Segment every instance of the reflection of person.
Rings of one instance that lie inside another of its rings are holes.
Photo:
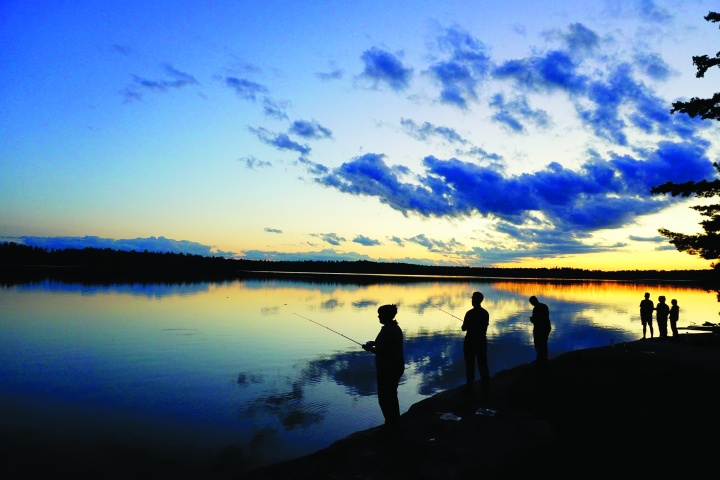
[[[671,299],[671,305],[669,313],[669,317],[672,334],[674,338],[678,336],[677,323],[679,319],[679,314],[680,308],[678,304],[676,299]]]
[[[654,336],[654,332],[653,328],[652,319],[653,312],[655,308],[652,300],[650,300],[650,293],[644,293],[644,299],[640,303],[640,311],[641,321],[643,329],[643,339],[647,338],[646,337],[646,329],[649,327],[651,338]]]
[[[484,296],[481,292],[473,292],[471,299],[473,308],[466,312],[461,328],[461,330],[466,332],[463,348],[466,372],[466,391],[470,393],[473,391],[473,386],[475,379],[475,361],[477,364],[481,381],[481,390],[483,394],[489,394],[490,390],[490,379],[487,355],[487,339],[486,335],[489,323],[489,313],[481,306]]]
[[[658,303],[656,306],[656,320],[658,328],[660,338],[667,338],[667,325],[668,317],[670,310],[669,306],[665,303],[666,297],[664,296],[658,296]]]
[[[551,328],[551,324],[549,316],[549,309],[547,305],[540,302],[535,296],[531,296],[528,301],[534,306],[530,319],[533,324],[533,337],[536,354],[536,358],[535,363],[542,365],[546,364],[548,359],[548,341]]]
[[[399,382],[405,368],[403,348],[403,333],[395,317],[398,308],[394,305],[384,305],[378,308],[378,314],[379,322],[383,325],[375,340],[368,342],[361,348],[374,354],[375,358],[378,398],[378,402],[385,419],[385,425],[389,427],[395,427],[399,424],[400,415],[397,391]]]

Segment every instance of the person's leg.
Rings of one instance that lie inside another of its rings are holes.
[[[389,398],[391,397],[391,392],[388,388],[388,383],[386,378],[382,373],[378,372],[377,379],[377,387],[378,403],[383,414],[386,424],[392,416],[392,410],[390,404]]]
[[[465,364],[466,374],[466,390],[472,390],[475,379],[475,353],[471,346],[468,342],[465,342],[463,346],[463,351]]]
[[[385,425],[391,425],[396,424],[399,420],[400,415],[399,408],[399,402],[397,392],[399,381],[403,372],[384,372],[377,376],[378,397],[378,401],[385,420]]]
[[[487,358],[487,349],[485,348],[477,354],[478,369],[479,369],[481,381],[481,391],[486,394],[489,394],[490,390],[490,379],[489,368]]]
[[[549,332],[539,332],[537,335],[538,340],[536,345],[537,355],[538,362],[543,364],[547,362],[548,358],[548,346]]]
[[[481,384],[480,388],[483,393],[490,393],[490,368],[488,368],[487,359],[487,353],[483,354],[478,354],[478,368],[480,371],[480,380]]]

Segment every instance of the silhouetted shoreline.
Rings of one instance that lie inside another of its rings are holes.
[[[52,280],[97,283],[219,281],[243,278],[301,278],[314,281],[331,281],[335,283],[376,283],[390,281],[417,281],[423,279],[434,279],[466,281],[477,279],[547,280],[551,281],[574,280],[658,281],[718,283],[717,271],[710,268],[706,270],[633,270],[607,271],[570,268],[506,268],[459,266],[436,266],[402,263],[373,262],[364,260],[354,261],[277,261],[237,259],[186,254],[126,251],[90,248],[80,249],[48,250],[12,243],[2,243],[0,247],[0,263],[4,282]]]

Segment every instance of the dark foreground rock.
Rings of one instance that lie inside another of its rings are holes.
[[[678,339],[651,339],[571,352],[555,358],[544,368],[529,364],[498,373],[493,378],[493,393],[486,399],[477,394],[467,394],[462,387],[444,392],[413,405],[402,417],[399,431],[389,432],[380,427],[358,432],[308,456],[252,471],[239,477],[244,480],[305,479],[350,480],[516,478],[527,475],[542,475],[548,478],[567,478],[635,475],[669,477],[698,478],[716,471],[720,429],[720,336],[702,333],[683,336]],[[496,411],[495,415],[478,415],[478,408],[488,408]]]

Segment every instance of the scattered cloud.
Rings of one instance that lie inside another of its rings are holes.
[[[122,93],[126,102],[138,101],[142,99],[142,95],[138,89],[165,92],[171,89],[179,89],[191,85],[198,85],[199,83],[192,75],[178,70],[170,65],[164,65],[163,69],[165,73],[170,79],[157,80],[144,78],[137,75],[133,77],[134,85],[124,89]]]
[[[377,239],[372,239],[363,235],[357,235],[352,241],[352,242],[357,243],[364,246],[376,246],[381,245],[380,241],[376,240]]]
[[[318,234],[310,234],[310,236],[320,238],[321,240],[334,246],[338,246],[347,240],[343,237],[339,236],[335,233],[320,233]]]
[[[360,76],[370,81],[375,88],[382,84],[389,86],[392,90],[399,91],[408,88],[413,72],[412,68],[405,67],[399,57],[393,54],[375,47],[374,47],[362,53],[361,58],[365,68]]]
[[[452,218],[479,215],[500,220],[511,225],[522,226],[545,219],[547,226],[562,235],[578,235],[602,229],[622,227],[635,221],[636,217],[657,212],[676,201],[670,198],[650,196],[650,189],[672,177],[676,182],[696,181],[713,175],[712,163],[705,153],[707,142],[676,142],[660,142],[655,150],[641,151],[637,157],[614,155],[607,159],[591,154],[579,170],[572,170],[553,162],[540,171],[508,176],[494,168],[486,167],[452,158],[443,160],[429,155],[423,161],[426,173],[417,175],[412,182],[402,182],[395,170],[386,164],[384,155],[370,153],[357,157],[318,177],[316,182],[351,195],[375,197],[382,203],[407,215],[414,214],[424,217],[439,217]]]
[[[413,120],[402,118],[400,121],[406,132],[412,137],[422,141],[430,141],[434,138],[437,137],[449,143],[456,143],[464,145],[464,144],[469,143],[458,133],[452,128],[434,125],[428,122],[425,122],[421,125],[416,124]]]
[[[661,236],[645,237],[641,237],[632,235],[628,238],[633,241],[644,242],[650,242],[654,243],[663,242],[668,242],[666,238]],[[675,248],[674,245],[673,248]]]
[[[439,102],[466,110],[469,106],[469,102],[477,100],[477,91],[479,87],[487,78],[490,71],[491,61],[483,43],[460,28],[448,28],[437,40],[438,47],[445,56],[444,60],[439,60],[428,67],[427,73],[441,86]]]
[[[511,101],[507,102],[503,94],[497,93],[490,99],[489,106],[496,112],[491,116],[493,120],[503,125],[513,132],[518,133],[522,133],[526,132],[525,123],[530,123],[542,128],[548,127],[551,122],[548,113],[543,110],[531,108],[527,99],[525,96],[519,96]]]
[[[1,242],[11,242],[50,250],[55,249],[82,249],[87,248],[108,249],[124,251],[145,251],[167,253],[178,253],[205,256],[233,257],[235,253],[217,250],[214,246],[203,245],[198,243],[185,240],[174,240],[163,237],[153,237],[129,239],[111,239],[94,236],[72,237],[48,237],[23,236],[19,237],[0,237]]]
[[[286,133],[274,133],[264,128],[247,127],[249,131],[256,135],[256,137],[264,143],[279,150],[288,150],[297,152],[304,156],[310,153],[311,149],[309,146],[301,144],[292,140]]]
[[[306,139],[321,139],[332,138],[332,132],[327,128],[321,125],[315,120],[310,121],[304,120],[295,120],[291,125],[288,132]]]
[[[244,163],[248,169],[256,170],[257,169],[266,167],[270,167],[272,166],[271,162],[257,159],[255,156],[250,155],[248,156],[239,158],[238,160]]]
[[[225,80],[225,84],[234,91],[241,98],[248,101],[256,102],[260,96],[265,94],[269,91],[266,87],[258,83],[245,79],[233,77],[227,77]]]

